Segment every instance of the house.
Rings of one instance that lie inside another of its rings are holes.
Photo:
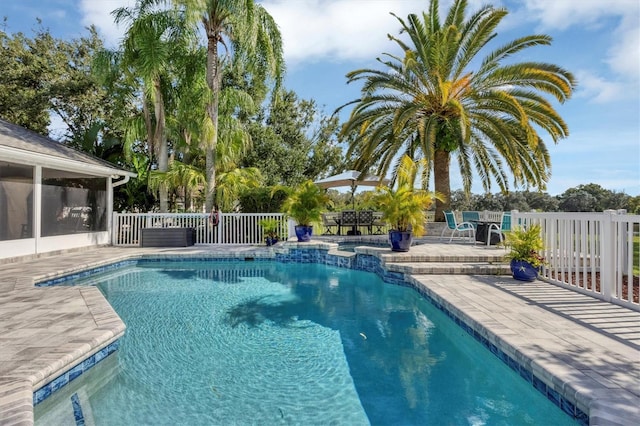
[[[43,136],[22,127],[0,119],[0,260],[20,256],[35,255],[48,252],[106,244],[110,243],[114,187],[125,183],[137,174],[118,168],[107,162],[82,152],[77,151],[49,138]]]

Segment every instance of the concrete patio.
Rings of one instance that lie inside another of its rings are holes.
[[[418,289],[469,325],[481,335],[553,387],[574,398],[576,407],[589,414],[591,425],[640,425],[640,313],[594,299],[538,280],[531,283],[517,282],[506,274],[506,265],[500,262],[504,250],[464,244],[443,244],[432,239],[406,253],[396,254],[385,248],[366,248],[363,252],[377,256],[386,269],[406,273]],[[107,247],[52,255],[0,264],[0,425],[33,425],[33,392],[63,372],[83,361],[121,336],[125,331],[125,326],[97,289],[89,287],[34,287],[34,283],[73,272],[143,256],[167,255],[209,257],[273,257],[277,248],[258,247],[197,246],[177,249],[152,249]],[[339,252],[340,256],[355,256],[353,253]]]

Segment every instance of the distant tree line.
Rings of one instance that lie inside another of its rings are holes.
[[[629,213],[640,214],[640,196],[631,196],[623,192],[618,192],[606,189],[597,184],[591,183],[568,189],[560,195],[552,196],[543,192],[518,191],[506,193],[480,195],[474,194],[467,198],[462,190],[453,191],[451,202],[452,208],[456,210],[476,210],[505,211],[516,210],[525,212],[530,211],[563,212],[600,212],[610,209],[617,210],[624,209]]]
[[[557,212],[601,212],[609,209],[618,210],[623,209],[632,214],[640,214],[640,196],[631,196],[623,192],[619,192],[606,189],[597,184],[592,183],[570,188],[558,196],[553,196],[544,192],[526,191],[515,191],[507,193],[485,194],[471,194],[468,198],[463,190],[454,190],[451,194],[451,209],[461,211],[507,211],[516,210],[524,212],[534,211]],[[336,211],[351,208],[352,204],[351,194],[334,190],[329,190]],[[355,204],[357,209],[371,209],[376,208],[371,201],[372,191],[365,190],[357,193],[355,197]]]

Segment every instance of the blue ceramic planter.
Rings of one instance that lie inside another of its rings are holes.
[[[312,226],[299,225],[295,225],[295,232],[299,242],[306,242],[310,241],[312,233]]]
[[[408,252],[411,246],[412,242],[412,232],[407,231],[403,231],[391,230],[389,233],[389,239],[391,246],[391,250],[397,252]]]
[[[269,246],[275,245],[279,240],[278,237],[273,237],[267,236],[265,240],[266,241],[266,245]]]
[[[512,273],[514,279],[524,281],[533,281],[538,277],[539,268],[535,268],[529,263],[525,261],[515,260],[511,260],[510,266]]]

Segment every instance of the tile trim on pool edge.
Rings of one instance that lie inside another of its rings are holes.
[[[475,329],[450,310],[408,274],[386,270],[377,256],[362,253],[343,255],[329,252],[329,248],[301,247],[283,249],[282,247],[272,256],[249,257],[253,261],[276,261],[284,263],[314,263],[375,273],[386,283],[409,287],[413,289],[444,313],[466,332],[517,373],[536,390],[541,393],[563,411],[583,425],[589,425],[589,415],[578,408],[576,402],[566,398],[550,384],[541,379],[528,368],[510,356],[499,346],[491,343],[490,339],[497,341],[500,346],[504,345],[497,337],[482,327],[482,333]],[[45,286],[58,285],[66,281],[88,276],[126,266],[137,265],[138,263],[175,262],[219,261],[223,262],[246,261],[248,257],[238,256],[221,257],[217,255],[209,256],[179,256],[168,254],[166,255],[143,255],[134,260],[126,260],[37,283],[36,286]],[[515,353],[515,348],[508,348]],[[34,406],[36,398],[34,392]]]
[[[34,392],[33,393],[33,404],[34,406],[40,403],[50,396],[55,392],[68,384],[88,371],[98,363],[114,353],[118,348],[120,343],[120,339],[118,339],[98,351],[73,367],[47,383]]]

